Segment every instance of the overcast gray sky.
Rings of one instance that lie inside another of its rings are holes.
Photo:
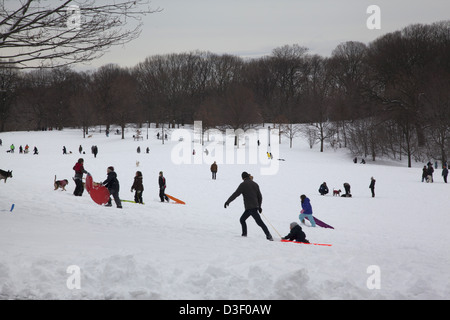
[[[97,67],[107,63],[116,63],[122,66],[134,66],[150,55],[187,52],[198,50],[254,57],[270,54],[273,49],[288,44],[297,44],[308,47],[312,53],[328,56],[339,43],[347,41],[359,41],[368,43],[382,35],[402,28],[414,23],[429,23],[450,19],[450,0],[275,0],[151,0],[151,8],[163,8],[162,12],[151,14],[144,18],[144,26],[140,38],[121,47],[113,48],[101,58],[91,63],[91,67]],[[371,14],[366,12],[369,5],[378,5],[381,10],[381,30],[368,30],[366,23]]]

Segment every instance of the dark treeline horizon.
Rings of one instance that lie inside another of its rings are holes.
[[[258,58],[246,59],[233,55],[199,51],[150,56],[133,67],[127,69],[111,63],[89,71],[75,71],[67,67],[21,71],[4,63],[0,69],[0,131],[59,129],[66,127],[80,127],[86,132],[91,125],[120,125],[123,129],[127,123],[136,123],[138,127],[147,123],[168,124],[172,126],[189,124],[196,120],[202,120],[204,129],[219,128],[247,129],[256,124],[267,123],[278,125],[286,135],[295,136],[297,124],[309,124],[308,135],[310,139],[320,141],[323,151],[323,143],[328,141],[333,146],[349,148],[353,154],[374,159],[382,155],[398,159],[406,156],[410,167],[412,162],[430,158],[446,162],[449,148],[450,124],[450,20],[427,25],[415,24],[398,31],[386,34],[368,44],[352,41],[339,44],[329,58],[309,53],[307,48],[297,44],[275,48],[270,55]]]

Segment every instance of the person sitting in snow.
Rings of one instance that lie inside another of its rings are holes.
[[[309,243],[309,242],[306,238],[306,236],[301,227],[301,226],[297,224],[299,223],[293,222],[290,225],[290,233],[281,239],[286,240],[287,240],[305,243]]]
[[[319,192],[322,196],[328,194],[329,192],[329,190],[325,181],[324,183],[320,185],[319,190]]]

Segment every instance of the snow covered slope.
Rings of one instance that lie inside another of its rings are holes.
[[[212,181],[208,164],[175,165],[171,158],[171,152],[180,142],[167,141],[163,146],[155,137],[156,129],[150,129],[149,140],[133,141],[135,130],[128,129],[124,141],[117,135],[106,136],[98,131],[84,140],[80,130],[1,133],[0,169],[13,171],[13,178],[0,182],[0,299],[446,299],[450,297],[449,247],[450,239],[450,186],[443,183],[439,169],[435,173],[435,184],[420,183],[422,163],[409,170],[403,164],[384,162],[354,164],[350,156],[342,150],[320,153],[317,148],[310,149],[302,138],[296,138],[293,150],[285,138],[280,148],[279,171],[274,175],[261,175],[258,165],[219,164],[217,179]],[[247,238],[242,238],[239,219],[243,211],[242,197],[238,198],[225,210],[223,204],[240,183],[242,170],[251,173],[261,189],[263,196],[263,218],[275,239],[288,234],[290,222],[298,221],[301,193],[310,197],[315,216],[335,227],[335,230],[303,227],[309,241],[333,244],[327,247],[267,241],[261,229],[249,217]],[[73,167],[79,157],[85,159],[85,169],[93,175],[95,181],[105,181],[107,166],[114,166],[121,186],[120,195],[121,199],[134,200],[130,190],[136,170],[142,170],[145,190],[143,194],[145,205],[123,202],[123,210],[95,205],[86,191],[82,197],[74,197]],[[330,188],[343,189],[343,182],[351,183],[353,199],[318,195],[319,185],[325,180]],[[158,174],[162,170],[167,180],[167,193],[184,200],[186,205],[158,202]],[[54,175],[59,179],[69,179],[67,191],[53,190]],[[26,145],[39,148],[39,155],[19,154],[18,147]],[[368,187],[372,176],[376,179],[376,197],[372,198]],[[99,152],[96,159],[90,152],[91,145],[98,145]],[[5,153],[13,142],[16,147],[16,154]],[[87,152],[83,156],[78,153],[79,144]],[[74,153],[62,155],[63,146]],[[15,208],[12,213],[8,211],[14,202]],[[142,153],[135,152],[139,145]]]

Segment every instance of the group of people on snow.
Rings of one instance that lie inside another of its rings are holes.
[[[318,190],[319,193],[323,196],[329,193],[329,190],[327,185],[325,181],[320,186]],[[345,192],[341,197],[352,197],[350,190],[351,188],[350,184],[346,182],[343,185]],[[376,181],[373,176],[371,178],[369,188],[371,191],[372,197],[375,197],[375,185]],[[333,190],[333,195],[338,195],[340,194],[340,190]]]
[[[435,170],[432,163],[428,162],[426,166],[425,164],[422,170],[422,182],[426,181],[428,183],[433,183],[434,181],[433,175]],[[447,183],[448,171],[448,166],[447,162],[444,162],[443,164],[441,176],[443,177],[444,183]],[[436,170],[437,168],[437,161],[435,164]]]
[[[261,218],[262,210],[262,195],[258,184],[253,181],[253,177],[247,172],[242,172],[241,177],[243,181],[237,188],[235,192],[228,198],[224,205],[225,210],[238,196],[242,195],[244,202],[244,211],[239,220],[241,225],[243,238],[247,236],[247,227],[246,220],[251,216],[259,227],[263,230],[267,240],[272,241],[274,240],[266,225]],[[292,222],[290,225],[290,233],[282,239],[306,243],[309,243],[304,232],[298,223]],[[300,196],[302,209],[299,218],[302,223],[305,224],[305,218],[309,220],[312,226],[316,226],[314,219],[312,216],[312,207],[309,199],[304,195]]]
[[[121,200],[119,196],[120,186],[118,178],[113,166],[109,166],[107,169],[107,179],[100,184],[105,186],[114,200],[117,208],[122,208]],[[74,166],[73,169],[75,172],[74,179],[76,186],[73,194],[76,196],[82,196],[84,191],[83,180],[83,174],[91,175],[84,167],[84,159],[80,158]],[[143,182],[143,175],[141,171],[137,171],[134,178],[133,184],[130,191],[135,192],[134,201],[139,204],[143,204],[143,193],[144,189]],[[166,185],[166,180],[162,171],[159,174],[159,196],[162,202],[170,200],[165,193]],[[113,206],[111,196],[106,206]]]
[[[22,154],[22,153],[27,154],[29,153],[29,148],[30,148],[28,144],[27,144],[24,149],[21,144],[19,147],[19,153]],[[9,153],[14,153],[16,148],[14,144],[11,144],[9,150],[6,151]],[[38,150],[36,146],[33,148],[33,153],[34,155],[38,155]]]

